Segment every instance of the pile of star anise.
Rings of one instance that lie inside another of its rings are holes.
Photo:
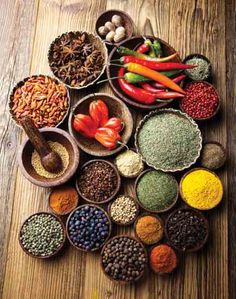
[[[100,50],[98,50],[94,44],[89,41],[89,37],[87,33],[75,32],[71,32],[63,34],[53,42],[50,48],[49,53],[49,63],[54,75],[58,77],[62,81],[67,84],[73,87],[81,87],[86,85],[95,79],[100,73],[103,67],[104,63],[104,57]]]

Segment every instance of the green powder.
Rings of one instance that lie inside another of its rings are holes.
[[[191,79],[196,80],[204,80],[208,78],[210,74],[210,64],[204,59],[196,57],[192,57],[194,58],[187,60],[185,63],[187,64],[196,65],[198,66],[192,69],[185,70],[185,72]]]
[[[137,186],[137,193],[138,199],[142,205],[146,208],[150,210],[154,210],[158,211],[163,210],[169,207],[173,203],[176,198],[177,192],[177,183],[173,176],[169,174],[165,173],[161,171],[157,171],[153,170],[148,172],[142,176]]]

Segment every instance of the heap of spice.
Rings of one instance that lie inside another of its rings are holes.
[[[178,186],[177,182],[173,176],[168,174],[161,171],[151,170],[146,172],[138,179],[136,189],[137,198],[143,208],[152,211],[156,211],[160,212],[165,210],[172,206],[176,200],[178,192]]]
[[[164,274],[173,272],[177,266],[177,257],[175,251],[169,246],[165,244],[161,244],[161,245],[156,246],[151,250],[150,257],[149,262],[150,260],[150,266],[152,270],[156,273],[160,274]]]
[[[209,83],[205,82],[191,82],[186,86],[185,90],[186,94],[181,100],[181,109],[193,118],[198,119],[203,119],[212,117],[215,113],[219,105],[219,97],[214,86]]]
[[[200,163],[202,166],[207,168],[213,170],[217,169],[221,167],[225,164],[226,158],[226,152],[223,146],[220,144],[216,142],[209,142],[203,146],[203,148],[201,152]]]
[[[79,207],[70,214],[68,221],[67,230],[68,236],[73,245],[80,249],[88,251],[93,251],[99,249],[105,242],[109,236],[110,230],[110,225],[109,220],[104,210],[98,207],[90,205],[84,205]]]
[[[29,116],[32,120],[37,128],[48,127],[55,127],[64,117],[67,112],[69,105],[69,101],[66,88],[64,84],[60,83],[56,80],[47,76],[39,75],[41,76],[33,76],[28,79],[16,89],[11,99],[10,106],[13,117],[18,124],[25,116]]]
[[[54,212],[55,213],[59,215],[64,215],[68,214],[74,209],[75,209],[78,204],[78,194],[75,188],[72,187],[68,185],[64,185],[56,188],[50,193],[49,199],[49,203],[50,207]]]
[[[64,240],[64,230],[62,225],[56,218],[56,217],[48,213],[42,213],[33,215],[28,219],[26,221],[23,225],[20,232],[20,240],[21,244],[27,251],[33,255],[40,257],[44,257],[49,256],[53,254],[61,247]]]
[[[96,203],[103,202],[108,200],[115,194],[117,187],[118,181],[118,177],[116,172],[110,164],[106,161],[92,161],[83,168],[81,173],[78,179],[78,187],[81,195],[88,200]]]
[[[196,57],[196,56],[186,60],[185,63],[189,65],[195,65],[196,67],[190,69],[186,69],[185,72],[188,76],[190,78],[193,80],[205,80],[209,78],[211,74],[211,68],[210,64],[207,60],[202,57]]]
[[[144,166],[141,155],[131,150],[125,150],[125,151],[117,156],[115,162],[118,170],[122,176],[127,177],[135,177],[143,170]]]
[[[117,236],[108,242],[103,249],[101,257],[102,263],[105,273],[113,279],[118,281],[131,282],[136,280],[141,277],[144,271],[147,260],[145,251],[142,245],[136,240],[130,237],[126,236]]]
[[[207,221],[201,213],[195,210],[186,208],[184,209],[180,209],[176,210],[168,217],[165,225],[166,227],[166,235],[171,245],[177,249],[177,250],[184,251],[200,249],[205,243],[208,235],[208,226]]]
[[[123,195],[121,195],[115,199],[112,203],[110,207],[110,211],[111,219],[115,222],[124,225],[130,223],[134,221],[137,215],[138,210],[137,206],[135,202],[131,197]]]
[[[208,210],[213,208],[219,204],[222,199],[223,193],[223,187],[220,178],[214,173],[206,169],[194,169],[186,174],[181,181],[180,187],[181,189],[181,195],[188,205],[194,208],[202,210]]]
[[[194,163],[199,155],[201,144],[201,133],[196,124],[186,116],[177,110],[169,109],[162,109],[154,113],[152,112],[144,118],[136,133],[136,143],[139,151],[146,163],[152,167],[165,171],[174,171],[181,170],[188,167]]]
[[[144,243],[148,245],[150,245],[154,244],[158,242],[162,239],[163,235],[163,225],[161,220],[159,217],[152,215],[144,215],[146,216],[141,216],[137,221],[135,227],[135,232],[138,238]]]
[[[63,34],[54,41],[51,45],[49,52],[49,64],[55,76],[57,77],[65,83],[73,87],[81,87],[85,86],[89,83],[97,78],[100,74],[103,68],[105,60],[102,52],[100,51],[90,35],[85,32],[71,32]]]
[[[63,175],[67,169],[69,164],[69,154],[67,150],[62,144],[58,142],[48,141],[48,143],[51,149],[57,153],[61,157],[62,163],[62,168],[60,172],[54,173],[49,172],[43,167],[39,154],[34,150],[31,157],[31,163],[35,171],[39,176],[44,177],[49,179],[53,179],[59,177]]]

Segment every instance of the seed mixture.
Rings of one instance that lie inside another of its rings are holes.
[[[205,80],[209,78],[210,74],[210,65],[208,61],[202,58],[198,57],[193,57],[193,58],[186,60],[185,63],[189,65],[196,65],[197,67],[190,69],[186,69],[185,72],[188,76],[190,78],[193,80]]]
[[[30,253],[36,256],[40,256],[42,257],[51,255],[56,252],[59,247],[60,247],[64,240],[64,233],[62,225],[54,216],[50,214],[45,214],[43,213],[41,214],[34,215],[27,220],[22,227],[20,234],[20,241],[23,247]]]
[[[144,166],[141,155],[131,150],[127,150],[117,156],[115,160],[115,161],[117,168],[121,175],[125,176],[126,177],[134,177],[136,176],[143,170]]]
[[[135,201],[130,197],[124,195],[120,195],[122,196],[117,197],[112,203],[110,207],[110,212],[112,220],[121,224],[125,224],[129,223],[135,219],[137,214],[137,207]]]
[[[200,160],[200,164],[204,167],[213,170],[217,169],[223,166],[226,160],[226,154],[225,150],[222,145],[215,143],[208,143],[204,145],[202,150]]]
[[[161,245],[156,246],[151,250],[150,257],[150,266],[152,270],[156,273],[164,274],[165,273],[169,273],[173,272],[177,265],[177,257],[175,251],[169,246],[165,244],[161,244]]]
[[[37,174],[41,176],[46,178],[51,179],[59,177],[63,175],[67,169],[69,164],[69,154],[66,148],[60,143],[56,142],[48,141],[48,143],[52,150],[59,154],[60,158],[61,156],[62,164],[62,169],[60,172],[54,173],[48,172],[43,166],[39,155],[36,151],[36,150],[33,151],[31,159],[31,163],[33,167]]]

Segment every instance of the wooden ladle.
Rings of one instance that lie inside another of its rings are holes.
[[[36,127],[33,122],[29,117],[24,117],[24,119],[22,119],[21,124],[25,131],[34,148],[38,153],[40,157],[43,167],[48,171],[52,173],[57,173],[62,170],[62,162],[61,158],[56,152],[51,149],[49,145],[40,132]]]

